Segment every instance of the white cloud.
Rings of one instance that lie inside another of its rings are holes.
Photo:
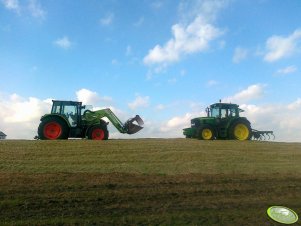
[[[173,38],[168,41],[164,46],[156,45],[153,49],[149,50],[148,55],[144,57],[144,62],[146,65],[159,64],[166,64],[178,61],[184,55],[207,50],[210,42],[222,34],[221,31],[210,24],[207,24],[202,21],[201,17],[197,17],[192,23],[187,26],[182,25],[178,24],[173,25],[172,30]]]
[[[69,39],[67,36],[63,36],[65,37],[60,38],[55,41],[54,42],[55,45],[61,48],[66,49],[70,49],[73,45],[73,44]]]
[[[115,16],[114,15],[113,13],[108,13],[107,15],[99,20],[100,24],[104,26],[108,26],[112,24]]]
[[[191,1],[182,0],[179,5],[178,7],[179,13],[180,16],[182,21],[189,21],[193,18],[198,17],[196,16],[201,16],[203,20],[209,23],[213,21],[217,18],[218,14],[222,9],[226,7],[231,0],[189,0]]]
[[[32,16],[38,18],[44,19],[46,15],[46,14],[45,10],[43,10],[40,4],[37,0],[30,0],[29,3],[28,8]]]
[[[239,63],[243,60],[246,59],[246,58],[248,54],[248,50],[244,48],[238,47],[236,47],[234,51],[234,54],[232,60],[235,63]]]
[[[6,9],[11,10],[15,12],[20,15],[21,15],[21,12],[24,15],[30,14],[33,17],[40,19],[45,19],[46,15],[46,11],[43,9],[39,1],[37,0],[29,0],[25,2],[26,1],[21,1],[22,4],[21,5],[19,0],[1,0]]]
[[[297,100],[289,104],[288,107],[289,110],[297,110],[299,107],[301,110],[301,98],[298,98]]]
[[[18,13],[20,12],[21,8],[18,0],[2,0],[2,4],[4,5],[6,9],[14,11]]]
[[[187,113],[183,116],[176,116],[167,121],[160,129],[162,132],[166,132],[174,130],[177,130],[182,132],[182,129],[189,126],[190,122],[190,121],[193,116],[191,113]]]
[[[0,95],[0,109],[1,107],[0,116],[0,123],[1,127],[0,130],[7,134],[7,139],[33,139],[36,134],[37,136],[37,130],[39,123],[40,117],[45,114],[50,112],[51,106],[52,103],[50,99],[45,100],[41,100],[35,97],[23,98],[16,94],[13,94],[8,96],[4,95]]]
[[[40,122],[40,117],[45,114],[50,112],[52,103],[50,99],[42,100],[35,97],[22,97],[16,94],[4,95],[0,93],[0,119],[1,131],[8,135],[7,139],[32,139],[37,133],[37,129]],[[291,102],[283,104],[258,105],[242,103],[239,107],[245,110],[243,116],[247,117],[251,123],[253,129],[264,130],[273,130],[276,137],[276,141],[288,141],[300,142],[301,136],[301,96],[295,100]],[[143,130],[136,134],[130,136],[126,134],[120,134],[111,123],[109,124],[110,138],[123,138],[156,137],[166,138],[183,137],[183,128],[190,127],[190,120],[195,117],[200,117],[205,116],[205,112],[198,108],[179,116],[172,116],[168,119],[163,121],[153,120],[144,117],[143,114],[141,116],[145,123]],[[99,106],[95,101],[99,101],[99,96],[97,93],[83,89],[77,92],[77,96],[82,100],[94,102]],[[113,106],[108,106],[113,111],[122,122],[126,121],[131,115]],[[165,105],[157,105],[157,109],[165,108]],[[94,110],[105,108],[103,107],[95,107]],[[146,99],[148,103],[147,97],[141,97],[141,99]],[[138,95],[135,101],[139,99]]]
[[[301,29],[296,29],[293,33],[286,37],[280,36],[276,36],[276,35],[269,38],[266,42],[266,52],[264,58],[265,61],[269,62],[273,62],[281,59],[286,58],[291,56],[300,50],[300,44],[298,43],[301,39]]]
[[[150,100],[149,96],[143,96],[145,97],[137,95],[134,101],[128,104],[129,108],[133,110],[137,108],[142,107],[144,108],[149,106],[149,98]]]
[[[281,74],[284,75],[293,73],[297,71],[297,67],[292,65],[284,68],[280,68],[282,69],[277,70],[277,74]]]
[[[112,98],[106,96],[102,97],[96,92],[94,92],[90,90],[84,88],[82,89],[81,89],[76,92],[76,96],[78,101],[83,102],[83,104],[93,105],[95,106],[101,103],[102,102],[108,102],[112,101]]]
[[[223,33],[220,29],[215,27],[211,22],[215,19],[215,17],[219,11],[226,3],[226,1],[218,0],[212,1],[206,0],[204,1],[193,1],[193,4],[188,4],[184,3],[180,4],[181,14],[185,14],[193,15],[193,19],[188,23],[185,22],[186,19],[183,19],[183,21],[172,26],[172,38],[170,39],[162,46],[158,44],[153,48],[149,50],[148,54],[144,58],[144,64],[148,65],[159,64],[165,66],[168,64],[179,61],[184,55],[192,54],[193,53],[206,51],[209,47],[210,42],[211,42],[223,34]]]
[[[291,103],[285,104],[276,104],[260,106],[261,105],[241,105],[240,107],[245,110],[244,115],[248,118],[251,123],[253,129],[262,130],[273,130],[277,141],[291,141],[300,142],[301,136],[300,137],[301,131],[301,100],[299,97],[297,100]]]
[[[251,85],[245,89],[237,93],[232,96],[224,98],[223,100],[224,102],[241,103],[245,103],[251,100],[257,99],[262,97],[264,93],[264,85],[260,84],[253,84],[255,85]]]

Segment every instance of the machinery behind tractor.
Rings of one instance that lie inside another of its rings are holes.
[[[109,134],[107,127],[108,122],[104,121],[102,118],[106,117],[117,129],[121,133],[134,134],[142,129],[143,121],[138,114],[137,116],[128,120],[123,124],[109,108],[95,111],[89,110],[82,102],[70,101],[63,101],[53,100],[53,103],[51,113],[41,117],[41,121],[38,130],[38,139],[48,139],[53,140],[57,139],[80,138],[86,138],[96,140],[108,140]]]
[[[238,107],[240,106],[236,104],[226,103],[220,103],[222,102],[213,104],[206,108],[207,117],[201,117],[195,118],[191,120],[191,127],[183,129],[183,134],[188,138],[196,138],[204,140],[223,139],[247,140],[254,139],[256,140],[269,139],[271,134],[274,138],[273,131],[263,131],[255,130],[251,128],[251,124],[246,117],[240,117],[240,113],[244,111]]]

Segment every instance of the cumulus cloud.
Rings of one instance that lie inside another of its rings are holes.
[[[264,60],[268,62],[272,62],[285,58],[289,57],[296,53],[300,50],[301,30],[301,29],[297,29],[291,34],[285,37],[283,36],[276,36],[276,35],[269,38],[266,42],[266,52],[264,56]]]
[[[70,49],[73,45],[73,44],[69,39],[67,36],[63,36],[65,37],[60,38],[55,41],[54,42],[55,45],[61,48],[66,49]]]
[[[244,48],[238,47],[236,47],[234,51],[234,54],[232,60],[235,63],[239,63],[243,60],[247,58],[248,52],[248,50]]]
[[[150,49],[148,53],[143,60],[145,65],[152,65],[157,64],[166,65],[175,62],[179,61],[184,55],[192,54],[193,53],[206,51],[209,47],[210,42],[211,42],[223,34],[222,30],[216,27],[211,23],[220,9],[224,6],[226,1],[217,0],[213,1],[206,0],[204,1],[195,1],[187,7],[184,3],[180,4],[182,14],[185,14],[183,11],[187,11],[185,13],[191,15],[191,11],[198,9],[194,15],[193,13],[193,19],[189,23],[183,22],[178,23],[172,26],[172,37],[163,45],[156,44],[154,48]]]
[[[25,14],[25,15],[29,14],[33,17],[40,19],[45,19],[46,15],[46,12],[42,7],[39,1],[37,0],[28,0],[27,2],[23,1],[21,1],[22,4],[21,5],[19,0],[1,0],[2,3],[6,9],[13,11],[20,15]]]
[[[6,9],[14,11],[18,13],[20,12],[21,8],[18,0],[3,0],[1,1],[2,3]]]
[[[284,75],[293,73],[297,71],[297,67],[292,65],[284,68],[280,68],[282,69],[277,70],[277,74],[279,74]]]
[[[4,95],[0,93],[0,130],[7,134],[7,139],[32,139],[37,133],[37,129],[40,122],[40,117],[45,114],[50,112],[52,103],[50,99],[41,100],[35,97],[22,97],[16,94]],[[246,111],[242,114],[249,119],[254,129],[263,130],[273,130],[276,137],[276,141],[289,141],[300,142],[301,126],[301,96],[292,101],[287,103],[263,105],[257,105],[245,103],[240,103],[240,107]],[[109,124],[110,138],[124,138],[157,137],[166,138],[183,137],[182,129],[190,126],[190,120],[195,117],[206,116],[205,112],[198,107],[182,115],[176,115],[172,116],[166,120],[159,121],[146,118],[141,115],[145,123],[144,128],[141,132],[130,136],[121,134],[117,131],[111,123]],[[102,109],[105,107],[99,107],[101,103],[96,103],[99,99],[99,95],[92,91],[83,89],[76,93],[79,99],[91,102],[95,102],[96,106],[93,110]],[[122,122],[133,116],[113,106],[108,105]],[[139,100],[139,95],[132,103],[136,103],[135,107],[148,105]],[[158,105],[157,109],[164,109],[167,105]],[[147,104],[149,100],[145,96],[140,99],[146,99]]]
[[[46,11],[41,7],[40,3],[36,0],[30,0],[29,3],[28,8],[32,16],[38,18],[44,19],[46,15]]]
[[[24,98],[16,94],[13,94],[8,96],[4,95],[0,95],[0,109],[1,107],[0,116],[0,120],[1,130],[6,134],[8,139],[33,139],[37,133],[37,129],[39,124],[40,117],[50,111],[52,103],[50,99],[42,100],[34,97]]]
[[[241,103],[245,103],[251,100],[258,99],[262,97],[264,93],[264,88],[265,86],[261,84],[256,84],[248,86],[246,89],[245,89],[237,93],[232,96],[224,98],[223,100],[224,102]]]
[[[192,115],[191,113],[187,113],[183,116],[176,116],[167,121],[161,128],[161,131],[165,132],[173,130],[180,130],[184,128],[185,127],[189,126],[190,121],[192,117]]]
[[[149,106],[149,98],[150,100],[149,96],[141,96],[137,95],[134,101],[133,101],[128,104],[129,108],[133,110],[138,108],[142,107],[144,108]]]
[[[289,104],[288,107],[289,110],[296,110],[300,108],[301,110],[301,98],[298,98],[297,100]]]
[[[76,96],[78,101],[83,102],[83,104],[87,104],[96,106],[97,105],[104,102],[108,102],[112,101],[112,98],[106,96],[102,97],[96,92],[84,88],[82,89],[81,89],[76,92]]]
[[[248,118],[252,125],[252,129],[263,130],[273,130],[277,141],[291,141],[300,142],[301,126],[301,117],[300,119],[301,111],[301,98],[298,98],[297,100],[291,103],[285,104],[256,105],[243,104],[240,107],[245,110],[244,115]]]

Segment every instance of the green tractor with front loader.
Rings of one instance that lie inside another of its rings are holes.
[[[219,102],[211,105],[206,108],[207,117],[200,117],[191,119],[191,127],[183,129],[183,134],[188,138],[195,138],[203,140],[225,139],[240,140],[251,140],[249,139],[261,140],[270,139],[271,134],[274,138],[273,131],[262,131],[256,130],[251,128],[251,124],[249,120],[245,117],[241,117],[240,113],[244,111],[238,107],[240,106],[236,104],[227,103],[223,103]]]
[[[89,109],[87,105],[82,105],[82,102],[72,101],[65,101],[53,100],[52,108],[50,114],[47,114],[41,117],[38,129],[38,139],[46,140],[50,140],[74,138],[86,138],[94,140],[107,140],[109,137],[109,132],[107,128],[108,123],[102,118],[107,118],[116,128],[120,133],[133,134],[141,130],[144,123],[139,114],[123,123],[119,119],[109,108],[93,111]]]

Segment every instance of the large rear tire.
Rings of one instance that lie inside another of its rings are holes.
[[[236,120],[231,126],[229,132],[229,137],[230,139],[241,140],[250,140],[252,134],[251,129],[250,123],[246,120]]]
[[[45,140],[46,140],[67,139],[69,135],[69,128],[65,121],[63,119],[56,117],[49,117],[47,118],[42,120],[38,128],[38,134],[40,139]]]
[[[100,125],[97,125],[93,126],[89,129],[88,134],[88,139],[95,140],[108,140],[109,134],[107,129]]]

